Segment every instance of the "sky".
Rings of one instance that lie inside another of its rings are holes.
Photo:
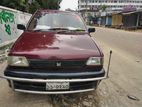
[[[78,0],[62,0],[61,4],[60,5],[61,9],[60,7],[60,10],[64,10],[68,8],[73,9],[71,10],[76,10],[78,5]]]

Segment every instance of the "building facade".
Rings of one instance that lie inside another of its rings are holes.
[[[101,9],[104,9],[108,11],[113,11],[117,10],[120,11],[130,9],[134,10],[132,9],[138,9],[136,10],[142,9],[142,0],[78,0],[78,9],[79,11],[86,10],[93,10],[97,11]]]

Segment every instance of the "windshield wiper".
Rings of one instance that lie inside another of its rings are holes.
[[[56,27],[58,28],[54,27],[56,28],[51,28],[48,30],[64,30],[64,31],[66,30],[69,31],[67,30],[72,31],[86,31],[84,29],[71,27]]]
[[[54,27],[56,28],[51,28],[48,30],[70,30],[68,28],[56,27],[58,28]]]
[[[57,31],[57,33],[61,33],[72,32],[80,32],[84,31],[82,32],[86,31],[82,29],[77,29],[75,30],[63,30]]]
[[[75,30],[71,30],[74,31],[86,31],[83,29],[73,29]]]
[[[54,27],[56,28],[43,29],[38,29],[32,30],[36,32],[45,31],[53,31],[51,30],[56,31],[57,31],[57,33],[67,32],[71,31],[69,32],[74,31],[86,31],[84,29],[76,28],[66,28],[58,27]]]
[[[49,31],[49,29],[36,29],[32,31],[36,32],[45,31]]]
[[[49,30],[53,31],[51,30],[56,31],[58,32],[56,33],[61,33],[68,32],[71,30],[69,28],[57,27],[53,28],[50,28]]]
[[[67,28],[52,28],[48,29],[36,29],[32,31],[36,32],[47,31],[57,31],[57,33],[60,32],[58,33],[62,32],[71,31]]]

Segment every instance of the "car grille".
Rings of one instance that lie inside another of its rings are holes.
[[[63,61],[55,60],[54,61],[48,60],[29,60],[30,66],[30,67],[35,68],[81,68],[86,66],[86,60],[61,60]]]
[[[64,60],[60,61],[56,60],[57,61],[53,60],[52,61],[50,60],[39,60],[32,59],[28,60],[29,62],[29,67],[19,67],[9,66],[8,68],[12,70],[21,71],[25,70],[24,71],[24,72],[28,71],[45,73],[49,72],[56,73],[62,72],[64,73],[68,72],[66,73],[81,72],[90,72],[94,71],[92,72],[97,71],[95,72],[101,71],[103,67],[102,65],[100,66],[88,66],[86,65],[86,61],[84,60]],[[57,63],[61,63],[61,66],[57,65]]]

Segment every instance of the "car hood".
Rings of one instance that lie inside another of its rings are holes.
[[[100,51],[95,43],[88,34],[89,33],[67,33],[61,34],[53,32],[24,32],[15,43],[12,48],[9,55],[24,56],[31,59],[85,59],[90,57],[91,56],[100,56]]]

